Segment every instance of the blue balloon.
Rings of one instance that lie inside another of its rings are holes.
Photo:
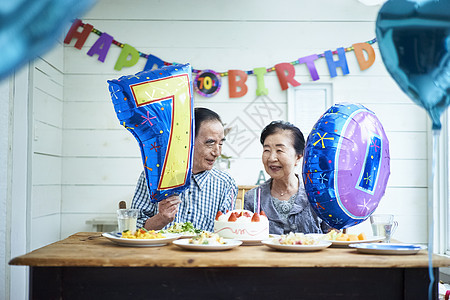
[[[381,7],[376,23],[376,34],[381,54],[386,68],[403,91],[416,103],[424,108],[430,115],[433,125],[433,131],[441,128],[440,116],[450,103],[450,1],[410,0],[390,0]]]
[[[191,74],[191,66],[188,64],[165,67],[151,71],[145,71],[129,76],[124,76],[116,80],[108,81],[112,100],[116,113],[121,125],[131,132],[136,139],[140,147],[143,165],[151,202],[158,202],[172,195],[180,193],[189,187],[192,169],[194,134],[194,109],[193,86]]]
[[[389,143],[382,125],[374,113],[360,104],[340,103],[333,106],[324,113],[314,126],[307,140],[304,153],[303,178],[308,200],[318,216],[328,224],[337,229],[351,227],[366,220],[375,210],[384,194],[390,173],[390,164]]]

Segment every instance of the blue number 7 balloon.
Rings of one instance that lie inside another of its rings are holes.
[[[191,71],[191,66],[187,64],[167,67],[151,71],[144,71],[131,76],[124,76],[116,80],[108,81],[112,100],[118,118],[121,124],[135,136],[140,148],[151,202],[158,202],[174,194],[178,194],[187,188],[190,182],[194,137],[193,103]]]

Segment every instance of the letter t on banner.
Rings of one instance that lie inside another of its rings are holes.
[[[334,61],[333,58],[333,53],[329,50],[325,51],[325,57],[328,65],[330,76],[332,78],[337,76],[337,72],[336,71],[337,67],[341,67],[343,74],[344,75],[349,74],[349,71],[346,59],[344,47],[339,47],[341,48],[337,48],[337,52],[339,59],[340,60]]]
[[[314,63],[315,60],[318,59],[318,55],[317,54],[313,54],[313,55],[303,57],[298,59],[299,64],[305,63],[308,68],[309,71],[312,79],[314,81],[321,79],[320,78],[318,74],[317,70]]]
[[[230,70],[228,71],[229,83],[229,97],[232,98],[236,98],[244,96],[247,93],[248,89],[247,85],[245,83],[248,77],[247,73],[241,70]],[[236,80],[236,76],[237,77],[241,78],[238,80]],[[240,91],[237,91],[238,86],[240,89]]]

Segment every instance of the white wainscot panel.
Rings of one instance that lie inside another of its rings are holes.
[[[71,186],[73,185],[62,186],[62,206],[61,211],[64,213],[115,213],[118,208],[118,203],[121,201],[127,201],[127,207],[131,207],[132,198],[133,198],[138,177],[130,179],[135,180],[135,184],[129,185],[115,185],[109,186],[87,185],[79,185]]]
[[[65,76],[64,89],[65,97],[65,101],[72,102],[80,101],[83,102],[89,101],[96,102],[106,102],[112,104],[109,90],[107,80],[118,79],[117,75],[103,74],[88,74],[90,75],[83,74],[75,75],[67,74]]]
[[[389,147],[391,159],[416,159],[423,160],[427,159],[427,132],[387,132],[386,134],[388,138],[389,143]]]
[[[248,159],[236,159],[231,161],[231,167],[228,171],[235,180],[238,185],[255,185],[258,181],[261,171],[262,171],[266,180],[270,178],[268,174],[265,172],[264,167],[262,163],[260,158],[256,159],[252,159],[246,158]]]
[[[366,76],[339,76],[332,79],[333,85],[333,94],[335,103],[343,102],[358,103],[373,103],[406,104],[410,104],[412,103],[409,97],[401,90],[393,79],[387,74],[384,76],[373,76],[365,75],[364,71],[360,74]]]
[[[122,128],[115,112],[112,102],[65,102],[64,111],[64,129],[118,129]]]
[[[286,119],[286,104],[282,103],[276,103],[273,99],[265,97],[260,97],[251,103],[243,104],[234,102],[212,104],[204,103],[195,106],[207,107],[219,113],[224,123],[229,124],[239,117],[252,129],[259,131],[272,120]],[[119,129],[123,128],[120,124],[113,107],[112,103],[96,102],[66,102],[64,110],[64,129]],[[236,109],[229,109],[234,106]]]
[[[55,44],[50,51],[46,53],[41,57],[44,61],[48,63],[56,69],[62,72],[63,70],[63,64],[64,60],[63,56],[64,52],[64,46],[59,41],[55,43]]]
[[[55,68],[50,62],[43,59],[36,59],[34,62],[35,71],[42,73],[46,79],[54,82],[59,86],[63,86],[64,78],[64,74],[62,73],[62,69]],[[63,47],[60,48],[60,53],[61,59],[60,64],[62,63]],[[50,52],[47,54],[52,55]]]
[[[62,165],[62,159],[59,157],[37,154],[33,154],[32,171],[32,175],[33,185],[52,185],[61,183]]]
[[[34,129],[33,148],[34,152],[43,153],[52,155],[57,156],[61,156],[62,152],[62,129],[37,121],[36,120]]]
[[[63,105],[62,101],[44,92],[38,88],[34,88],[33,101],[33,111],[35,120],[41,121],[49,124],[62,129]]]
[[[386,103],[384,104],[370,104],[364,105],[370,110],[374,112],[380,121],[386,131],[415,131],[426,132],[428,129],[427,116],[424,109],[412,103],[410,104],[390,104]]]
[[[426,213],[422,215],[396,215],[395,220],[399,223],[398,227],[394,233],[392,239],[402,242],[407,243],[427,243],[427,218]],[[362,223],[348,229],[348,232],[358,234],[363,231],[367,235],[372,235],[372,231],[369,218]]]
[[[255,98],[251,103],[244,103],[234,102],[230,99],[228,103],[203,103],[199,105],[194,105],[197,107],[206,107],[216,112],[220,115],[225,127],[241,125],[242,129],[251,130],[258,132],[258,137],[259,139],[259,134],[266,125],[275,120],[286,120],[287,116],[286,111],[287,107],[285,102],[281,103],[277,103],[273,99],[266,97]]]
[[[46,216],[55,214],[59,214],[61,209],[61,185],[42,185],[38,186],[32,186],[31,207],[31,214],[33,218]]]
[[[44,92],[58,99],[63,99],[63,75],[54,69],[45,62],[39,65],[43,68],[37,70],[35,67],[33,81],[34,86],[38,88]]]
[[[87,20],[104,18],[106,13],[110,19],[143,20],[149,19],[148,10],[158,11],[158,19],[166,20],[170,21],[179,19],[184,20],[196,20],[200,19],[213,20],[242,21],[240,20],[256,21],[265,20],[280,21],[316,21],[331,20],[342,21],[349,20],[356,21],[363,20],[368,22],[375,20],[379,9],[379,6],[368,6],[350,1],[321,0],[320,5],[315,2],[308,1],[286,0],[282,2],[282,7],[279,3],[273,2],[269,2],[273,5],[257,5],[261,2],[249,1],[231,0],[224,2],[202,2],[198,1],[188,2],[182,2],[175,0],[158,1],[140,0],[134,0],[132,6],[128,5],[122,1],[117,0],[99,1],[93,8],[86,13],[85,18]]]
[[[412,188],[405,188],[387,187],[385,195],[381,199],[375,213],[383,214],[406,215],[417,215],[426,214],[427,208],[427,194],[428,190],[426,187],[422,188],[410,187]]]
[[[399,224],[398,228],[393,237],[395,239],[403,242],[414,243],[427,243],[427,188],[391,188],[387,187],[385,196],[380,200],[378,208],[375,210],[374,214],[393,214],[395,219]],[[348,229],[348,233],[357,233],[364,232],[368,235],[372,235],[372,232],[369,219],[362,223]]]
[[[323,78],[319,81],[313,82],[308,74],[302,76],[303,73],[301,67],[297,67],[296,75],[295,79],[302,84],[309,85],[313,85],[316,83],[332,83],[335,102],[370,103],[402,103],[411,104],[411,102],[398,87],[388,74],[384,76],[339,76],[332,79],[328,78]],[[108,88],[107,80],[119,78],[119,75],[103,74],[72,74],[66,75],[64,88],[65,94],[65,100],[71,102],[81,101],[106,102],[111,103],[110,95]],[[222,85],[219,93],[212,97],[203,97],[196,93],[194,93],[197,106],[204,103],[229,102],[229,103],[242,102],[253,102],[256,97],[256,76],[249,76],[246,82],[248,89],[247,94],[243,97],[232,99],[229,98],[228,86],[228,77],[221,77]],[[276,102],[284,102],[286,98],[286,91],[282,91],[277,78],[276,73],[266,73],[264,79],[265,85],[269,92],[269,97]]]
[[[116,214],[107,214],[97,213],[89,214],[69,213],[65,213],[61,215],[61,239],[64,239],[78,232],[91,232],[95,229],[92,224],[86,223],[94,219],[104,219],[111,220],[116,218]]]
[[[31,221],[31,243],[30,250],[34,250],[60,240],[60,225],[61,219],[60,214],[53,214],[55,215],[44,216],[46,217],[33,218]]]
[[[399,224],[396,232],[394,233],[393,238],[398,240],[402,242],[413,243],[427,243],[428,237],[428,233],[427,216],[425,212],[421,215],[398,215],[396,218]]]
[[[129,131],[122,127],[118,130],[74,130],[70,129],[64,131],[64,156],[68,156],[113,157],[132,157],[136,158],[141,156],[139,145],[135,138]]]
[[[63,158],[64,171],[63,184],[68,185],[84,184],[85,185],[135,185],[139,174],[143,169],[142,161],[141,158]]]
[[[391,160],[390,162],[391,172],[388,183],[388,186],[393,187],[427,187],[428,181],[427,164],[427,160]]]
[[[261,160],[262,147],[259,141],[258,133],[250,131],[244,131],[242,128],[241,131],[234,130],[229,133],[225,142],[221,153],[225,156],[231,157],[231,160],[242,159],[246,159],[248,158],[252,159],[257,158]]]

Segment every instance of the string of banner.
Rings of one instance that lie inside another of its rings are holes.
[[[290,85],[295,87],[302,84],[295,79],[295,70],[294,66],[300,64],[305,64],[313,81],[320,80],[315,64],[315,61],[320,58],[325,58],[331,78],[337,77],[337,68],[341,68],[343,76],[349,74],[349,70],[346,57],[346,52],[353,51],[356,57],[361,71],[365,70],[371,67],[375,60],[375,54],[372,44],[376,43],[376,38],[365,42],[356,43],[349,47],[339,47],[334,51],[328,50],[320,54],[314,54],[302,57],[292,62],[283,62],[269,68],[261,67],[246,71],[240,70],[229,70],[225,72],[218,72],[208,69],[202,70],[192,69],[196,76],[194,82],[194,87],[197,93],[205,97],[210,97],[216,95],[219,91],[221,87],[221,78],[228,76],[229,98],[238,98],[244,96],[248,90],[246,83],[248,75],[255,75],[257,80],[256,96],[268,95],[268,90],[265,86],[264,79],[264,74],[275,71],[279,81],[282,91],[288,89]],[[99,37],[86,54],[90,56],[98,55],[98,60],[104,62],[112,43],[122,49],[113,69],[120,71],[123,67],[132,67],[137,63],[140,57],[148,59],[143,70],[150,70],[170,65],[175,65],[179,63],[165,61],[151,54],[146,54],[139,51],[130,45],[121,43],[117,41],[110,35],[95,28],[91,24],[83,23],[80,19],[75,19],[64,40],[64,44],[70,44],[73,39],[76,39],[74,47],[81,50],[91,32],[96,33]],[[336,54],[338,59],[334,59]],[[81,31],[77,30],[82,27]]]

